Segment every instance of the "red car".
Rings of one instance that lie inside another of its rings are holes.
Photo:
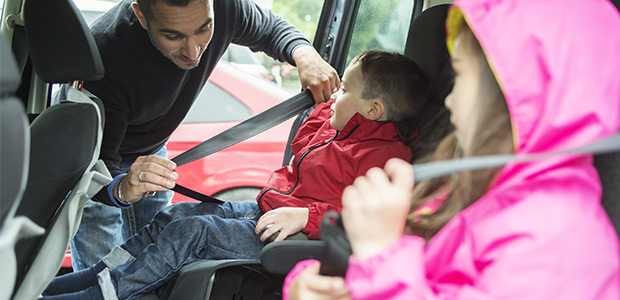
[[[167,145],[169,159],[173,158],[183,152],[248,118],[269,108],[292,96],[292,93],[268,81],[246,73],[224,61],[220,61],[183,122],[171,136]],[[282,166],[283,155],[293,120],[292,119],[254,137],[191,163],[181,166],[177,170],[179,184],[222,200],[233,201],[253,201],[262,188],[273,171]],[[176,192],[171,202],[175,203],[193,200]],[[69,248],[62,264],[63,268],[71,268],[71,257]]]
[[[167,145],[169,158],[173,158],[184,151],[252,116],[265,110],[292,96],[291,93],[266,80],[259,79],[239,70],[228,63],[221,61],[213,72],[208,82],[199,95],[183,123],[172,135]],[[283,154],[293,119],[245,141],[215,153],[200,160],[181,166],[177,170],[179,176],[178,183],[206,194],[230,201],[241,201],[254,200],[256,196],[274,170],[282,166]],[[176,193],[172,202],[190,201],[191,199]]]

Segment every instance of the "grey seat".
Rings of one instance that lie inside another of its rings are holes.
[[[0,257],[3,257],[0,261],[0,299],[8,299],[12,293],[17,271],[17,263],[15,251],[15,245],[19,239],[43,234],[44,230],[26,217],[16,217],[15,212],[20,203],[26,187],[26,180],[28,173],[30,138],[27,121],[22,103],[14,96],[19,83],[19,75],[15,61],[5,39],[0,38],[0,64],[2,68],[0,75]]]
[[[16,214],[30,219],[47,231],[43,236],[24,239],[17,243],[16,250],[18,267],[14,295],[14,299],[34,299],[40,294],[58,271],[70,240],[78,228],[84,203],[112,179],[102,161],[98,160],[103,128],[103,108],[100,102],[75,89],[71,88],[66,91],[66,100],[48,108],[35,118],[29,128],[31,138],[30,165],[26,188]],[[76,80],[97,80],[103,77],[103,65],[93,37],[73,2],[69,0],[27,0],[24,6],[25,31],[31,64],[39,77],[47,83],[70,82]],[[33,72],[26,63],[24,72]]]

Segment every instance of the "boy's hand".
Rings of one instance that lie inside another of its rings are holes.
[[[343,277],[335,277],[319,275],[320,264],[319,263],[310,266],[299,275],[292,283],[289,293],[289,298],[293,300],[314,299],[351,299]]]
[[[398,240],[403,233],[406,218],[409,212],[414,181],[412,165],[400,159],[392,159],[387,162],[384,170],[377,168],[370,169],[365,176],[358,177],[352,186],[347,187],[343,193],[343,207],[342,214],[344,226],[348,235],[354,254],[361,258],[367,258],[376,255]]]
[[[273,241],[279,241],[283,240],[288,236],[302,230],[307,224],[309,212],[308,208],[300,207],[281,207],[267,212],[259,219],[255,231],[257,235],[263,232],[260,238],[262,242],[266,240],[272,235],[278,233],[277,238]]]

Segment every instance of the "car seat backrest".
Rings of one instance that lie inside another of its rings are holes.
[[[444,104],[445,98],[452,88],[452,76],[453,72],[450,63],[450,57],[446,45],[446,37],[445,22],[449,5],[444,4],[432,7],[424,11],[412,21],[408,35],[405,51],[405,55],[414,60],[425,73],[433,85],[434,101],[428,101],[424,107],[418,122],[418,136],[408,145],[412,150],[413,162],[417,161],[432,153],[438,144],[453,128],[449,120],[449,113]]]
[[[596,155],[594,158],[594,164],[598,171],[602,186],[602,197],[601,201],[620,239],[620,159],[620,152],[601,155]]]
[[[17,266],[15,251],[14,247],[18,240],[24,237],[43,234],[43,230],[26,217],[15,217],[15,212],[21,201],[26,185],[28,170],[29,146],[30,138],[27,121],[23,105],[14,95],[19,83],[19,73],[11,51],[5,39],[0,37],[0,65],[2,69],[0,73],[0,258],[0,295],[0,299],[8,299],[13,291]]]
[[[14,298],[27,299],[36,297],[58,270],[69,241],[79,225],[84,202],[111,180],[109,173],[102,162],[98,161],[102,132],[103,107],[102,102],[65,85],[66,99],[44,110],[30,125],[31,142],[30,167],[27,186],[16,215],[27,217],[46,230],[45,236],[20,240],[15,247],[18,265],[17,283]],[[79,12],[71,0],[27,0],[24,6],[25,29],[33,67],[41,79],[49,83],[67,82],[83,80],[98,80],[104,76],[103,64],[93,37]]]
[[[4,223],[5,218],[9,215],[9,211],[17,206],[25,187],[27,170],[27,161],[29,145],[29,139],[23,105],[14,96],[18,86],[20,77],[12,53],[5,39],[0,38],[0,65],[3,69],[0,73],[0,224]]]
[[[26,34],[31,58],[35,69],[43,81],[51,83],[70,82],[76,80],[84,80],[93,81],[103,78],[104,72],[103,63],[93,36],[77,8],[71,0],[27,0],[24,6],[24,21],[26,25]]]

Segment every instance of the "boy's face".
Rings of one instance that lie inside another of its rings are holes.
[[[331,107],[332,112],[330,121],[330,125],[336,130],[341,131],[345,126],[353,115],[358,112],[367,118],[371,107],[371,101],[362,99],[362,93],[364,86],[364,84],[361,67],[361,63],[355,63],[348,66],[344,73],[341,84],[341,88],[330,97],[334,100],[334,102]]]
[[[143,28],[149,31],[153,41],[162,54],[169,59],[180,68],[186,70],[196,68],[200,62],[201,57],[211,40],[213,33],[214,19],[213,12],[212,1],[200,0],[195,0],[190,2],[187,6],[174,6],[168,5],[163,1],[158,1],[153,4],[151,8],[153,16],[147,20],[139,10],[137,3],[134,3],[134,10]]]

